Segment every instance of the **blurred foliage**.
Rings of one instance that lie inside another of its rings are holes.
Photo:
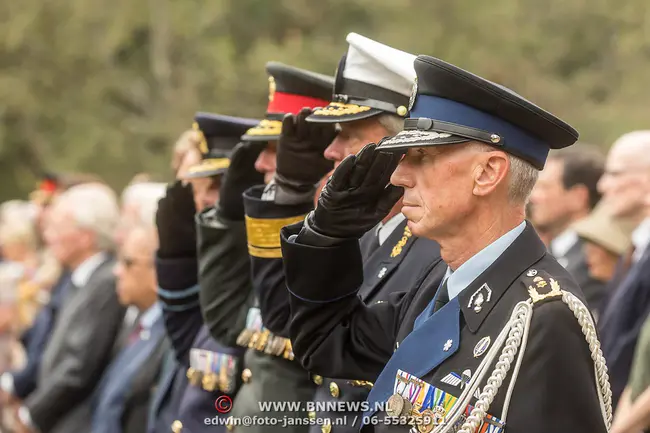
[[[632,129],[648,128],[650,92],[644,77],[650,67],[650,2],[639,0],[616,2],[605,0],[508,0],[441,2],[426,0],[394,0],[388,3],[366,0],[191,0],[183,1],[161,0],[25,0],[0,2],[0,200],[20,196],[33,188],[36,175],[43,170],[95,172],[119,189],[137,172],[146,171],[168,177],[170,151],[176,139],[190,124],[196,110],[255,117],[264,115],[268,87],[263,64],[275,60],[333,75],[338,60],[346,50],[345,35],[351,30],[415,54],[427,54],[442,58],[509,87],[577,126],[583,140],[606,147],[619,135]]]

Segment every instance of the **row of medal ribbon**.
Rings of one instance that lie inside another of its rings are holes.
[[[239,369],[239,360],[231,355],[218,353],[206,350],[194,348],[190,350],[190,367],[187,372],[187,377],[190,383],[194,386],[201,385],[204,390],[211,392],[218,390],[226,394],[234,392]]]
[[[247,316],[246,327],[239,335],[236,342],[239,346],[248,348],[263,352],[269,355],[282,356],[284,359],[293,360],[294,356],[290,340],[286,338],[275,335],[263,326],[261,315],[259,308],[254,307],[249,309]]]
[[[425,417],[433,422],[427,425],[423,424],[418,425],[418,430],[422,433],[429,433],[436,425],[446,422],[445,418],[457,402],[458,398],[402,370],[398,370],[394,386],[394,393],[388,401],[389,412],[394,411],[397,406],[400,413],[388,413],[393,416],[408,416]],[[505,425],[502,421],[487,413],[477,433],[502,433]],[[461,427],[473,409],[473,405],[468,405],[450,431],[455,432]]]

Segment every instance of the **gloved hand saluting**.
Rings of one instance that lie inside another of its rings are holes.
[[[313,112],[308,108],[303,108],[297,115],[287,114],[283,119],[281,135],[278,145],[277,156],[277,167],[274,179],[277,186],[275,200],[279,204],[292,204],[313,200],[317,184],[333,167],[333,162],[324,158],[323,152],[336,136],[336,131],[333,124],[307,122],[306,118]]]
[[[256,170],[254,166],[257,158],[263,149],[263,144],[259,143],[242,142],[237,145],[231,155],[229,168],[225,174],[220,189],[220,195],[218,207],[218,214],[231,221],[240,221],[244,219],[244,214],[243,193],[250,188],[264,183],[264,175]]]
[[[196,256],[196,231],[194,218],[196,211],[191,184],[184,185],[180,179],[167,187],[166,195],[159,201],[156,213],[156,225],[158,230],[159,240],[158,256],[162,258],[188,258]]]
[[[387,153],[376,150],[378,145],[371,143],[363,148],[358,154],[349,156],[342,161],[324,187],[320,195],[316,209],[309,214],[307,221],[309,228],[319,234],[334,238],[358,238],[378,224],[390,211],[403,194],[403,189],[389,184],[390,177],[401,159],[401,154]]]

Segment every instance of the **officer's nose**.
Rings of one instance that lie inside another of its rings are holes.
[[[261,173],[265,173],[274,172],[276,168],[276,161],[275,154],[269,151],[268,149],[264,149],[260,154],[256,160],[255,165],[256,170]]]
[[[324,157],[329,160],[334,161],[336,167],[347,155],[345,141],[346,140],[338,135],[332,142],[324,151]]]
[[[390,179],[390,183],[396,186],[407,188],[412,188],[414,185],[413,177],[411,176],[410,169],[403,156],[402,159],[393,173]]]

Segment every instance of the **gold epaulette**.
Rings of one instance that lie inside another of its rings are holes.
[[[538,271],[535,269],[529,269],[525,275],[528,288],[528,293],[533,304],[537,304],[541,301],[551,298],[562,296],[562,291],[558,282],[545,271]]]

